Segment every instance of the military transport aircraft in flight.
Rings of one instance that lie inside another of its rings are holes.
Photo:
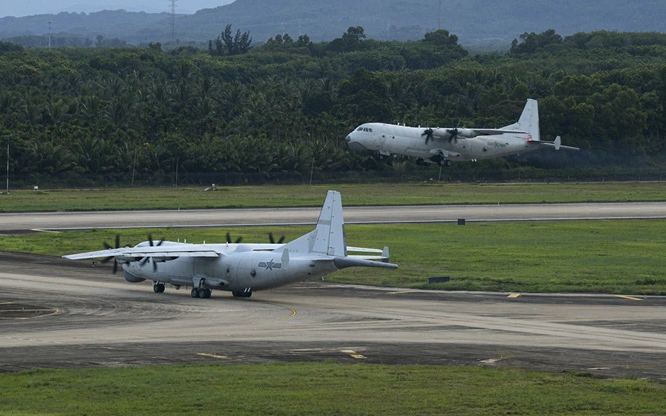
[[[562,145],[558,135],[553,142],[540,140],[538,105],[536,100],[529,98],[517,123],[497,129],[411,127],[400,125],[377,123],[367,123],[358,127],[345,138],[350,150],[357,151],[377,151],[381,156],[402,155],[417,158],[419,163],[450,166],[453,161],[473,161],[522,153],[544,147],[550,147],[556,149],[579,150],[579,148]]]
[[[371,267],[398,268],[396,264],[389,263],[388,246],[382,250],[368,248],[348,247],[346,243],[341,196],[339,192],[329,190],[314,230],[286,244],[245,244],[228,242],[223,244],[193,244],[165,241],[153,242],[152,238],[133,247],[119,247],[120,243],[117,237],[115,249],[109,246],[104,250],[62,256],[74,260],[103,258],[107,261],[114,258],[114,272],[121,263],[125,279],[130,282],[153,281],[153,288],[156,293],[164,292],[166,283],[178,289],[182,286],[192,287],[191,297],[210,298],[212,289],[231,291],[234,297],[250,297],[253,291],[264,290],[303,280],[317,278],[347,267]],[[350,256],[348,252],[365,253]]]

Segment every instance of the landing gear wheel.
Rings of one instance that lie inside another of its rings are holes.
[[[252,293],[251,291],[244,292],[236,291],[232,291],[232,295],[235,297],[240,298],[247,298],[251,297]]]
[[[162,283],[155,283],[153,287],[155,293],[163,293],[165,290],[165,285]]]
[[[206,298],[206,299],[211,297],[211,293],[212,293],[211,289],[205,288],[201,289],[199,289],[199,296],[202,298]]]
[[[195,288],[194,287],[191,291],[191,297],[194,298],[198,298],[199,296],[199,289]]]

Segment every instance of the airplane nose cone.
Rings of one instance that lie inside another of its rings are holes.
[[[350,135],[346,137],[346,141],[349,149],[353,151],[359,152],[367,150],[367,149],[364,145],[359,142],[352,139],[351,135]]]

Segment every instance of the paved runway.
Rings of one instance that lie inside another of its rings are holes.
[[[189,210],[90,212],[68,212],[0,214],[0,231],[12,231],[38,229],[57,230],[61,229],[143,227],[191,227],[195,226],[220,227],[258,225],[274,225],[315,224],[321,207],[311,208],[244,209]],[[427,222],[452,222],[462,218],[471,221],[508,221],[531,220],[587,219],[666,218],[666,202],[649,202],[645,203],[591,203],[587,204],[465,205],[344,207],[345,221],[350,224],[359,223]]]
[[[529,295],[510,298],[509,294],[457,293],[369,288],[310,282],[255,294],[250,300],[233,299],[228,293],[215,291],[212,299],[192,299],[188,291],[169,288],[165,294],[154,294],[150,283],[130,284],[107,268],[37,256],[0,253],[0,372],[49,367],[114,366],[195,362],[249,363],[299,361],[321,361],[419,364],[449,364],[475,366],[508,366],[557,371],[580,371],[598,375],[666,379],[666,298],[565,295]]]

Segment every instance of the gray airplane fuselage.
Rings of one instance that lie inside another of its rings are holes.
[[[320,262],[306,258],[293,257],[286,260],[281,252],[267,251],[253,251],[250,245],[236,244],[210,244],[209,247],[226,254],[217,258],[197,257],[183,257],[166,261],[158,261],[154,268],[151,261],[146,262],[134,261],[123,264],[124,278],[132,283],[147,280],[159,281],[177,286],[199,286],[200,282],[204,286],[216,289],[239,292],[250,289],[254,291],[264,290],[299,281],[321,277],[337,270],[332,263]],[[169,242],[170,246],[180,243]]]

